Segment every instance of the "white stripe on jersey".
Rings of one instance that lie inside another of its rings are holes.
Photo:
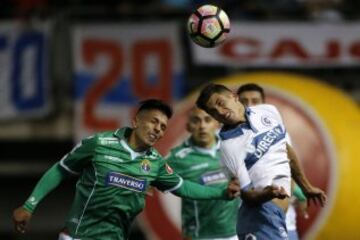
[[[177,175],[180,179],[179,183],[175,186],[167,190],[163,191],[165,193],[171,192],[176,190],[181,187],[181,186],[183,183],[183,179],[178,175]]]

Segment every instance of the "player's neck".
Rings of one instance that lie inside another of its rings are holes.
[[[241,124],[246,122],[247,120],[246,116],[244,115],[246,114],[245,111],[245,106],[242,104],[240,104],[239,107],[239,117],[235,123],[231,124],[225,124],[223,128],[224,129],[229,130],[237,127]]]
[[[127,143],[130,148],[134,151],[137,152],[143,152],[149,149],[149,146],[146,145],[141,141],[137,138],[134,132],[132,132],[128,138],[126,138]]]
[[[239,109],[239,117],[238,121],[234,124],[233,125],[234,127],[238,126],[243,123],[247,121],[246,119],[245,112],[245,106],[241,103],[240,102]]]
[[[205,142],[197,141],[193,138],[191,138],[191,140],[194,144],[197,147],[206,149],[210,149],[214,146],[216,142],[216,138],[215,137],[213,138],[209,141]]]

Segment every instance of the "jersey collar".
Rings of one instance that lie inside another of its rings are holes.
[[[124,128],[117,129],[114,133],[114,135],[118,138],[119,138],[121,146],[128,151],[130,155],[132,160],[140,156],[148,155],[152,155],[153,151],[153,149],[152,147],[145,151],[141,152],[137,152],[132,149],[128,144],[126,140],[126,137],[131,134],[132,129],[128,127],[124,127]]]
[[[244,131],[245,130],[250,129],[255,132],[257,132],[257,129],[254,127],[252,121],[251,123],[250,115],[255,113],[254,112],[254,111],[247,107],[245,109],[245,116],[246,122],[239,124],[237,127],[227,130],[223,128],[220,132],[219,135],[221,139],[221,140],[225,140],[237,137],[243,135]]]
[[[217,135],[216,138],[216,143],[210,148],[203,148],[195,145],[191,139],[190,137],[187,141],[186,139],[185,145],[186,145],[192,148],[196,151],[201,153],[211,155],[212,157],[216,157],[216,155],[217,151],[220,149],[220,141]]]

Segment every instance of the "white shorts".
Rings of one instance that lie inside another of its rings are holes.
[[[63,232],[62,231],[59,235],[59,236],[58,240],[80,240],[82,239],[74,238],[72,237]]]

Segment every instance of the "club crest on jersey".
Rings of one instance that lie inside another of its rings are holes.
[[[272,124],[272,123],[269,117],[265,115],[261,117],[261,121],[263,125],[267,126],[271,126]]]
[[[149,160],[145,159],[141,162],[141,168],[144,173],[149,173],[151,168],[151,162]]]
[[[167,164],[165,164],[165,168],[167,173],[169,174],[173,174],[173,169]]]
[[[144,192],[146,189],[147,181],[142,179],[139,179],[134,177],[119,173],[115,172],[109,172],[106,177],[106,183],[107,187],[109,185],[126,189],[138,192]]]

